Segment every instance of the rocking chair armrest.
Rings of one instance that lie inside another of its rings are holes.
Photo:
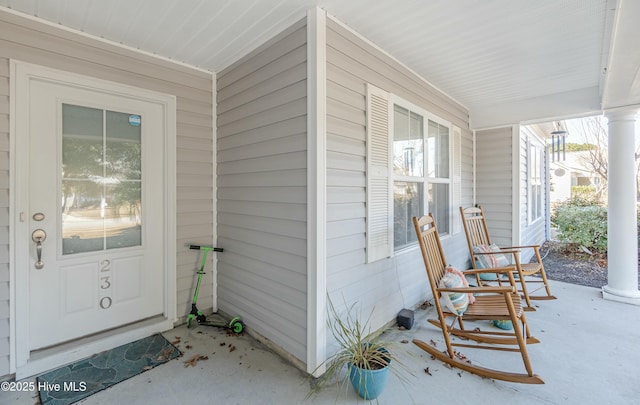
[[[478,255],[483,255],[504,254],[519,254],[521,250],[517,249],[503,248],[499,248],[500,249],[499,251],[483,252],[474,252],[473,254],[477,256]]]
[[[469,269],[462,272],[464,274],[472,275],[486,273],[509,273],[517,271],[517,270],[516,266],[509,266],[505,267],[486,268],[478,269]]]
[[[437,290],[440,292],[472,293],[515,293],[517,289],[513,286],[492,286],[488,287],[473,287],[451,288],[438,288]]]
[[[519,245],[521,246],[516,246],[500,247],[501,251],[503,249],[516,249],[531,248],[536,249],[540,248],[540,245]]]

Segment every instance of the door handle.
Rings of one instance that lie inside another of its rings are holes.
[[[36,244],[36,248],[37,260],[34,266],[37,269],[42,269],[44,266],[44,262],[41,260],[42,256],[42,243],[46,238],[46,232],[41,229],[36,229],[32,234],[32,239]]]

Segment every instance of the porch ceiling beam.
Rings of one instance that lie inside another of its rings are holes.
[[[470,127],[476,130],[537,121],[549,121],[560,118],[583,116],[601,111],[599,90],[598,86],[587,88],[567,92],[559,93],[538,97],[489,105],[475,106],[470,107]]]
[[[640,36],[640,25],[637,20],[640,15],[640,2],[632,0],[618,0],[616,13],[614,21],[608,65],[606,71],[603,87],[602,103],[603,109],[609,109],[634,105],[640,105],[640,47],[636,44]]]

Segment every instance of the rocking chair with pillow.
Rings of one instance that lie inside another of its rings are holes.
[[[485,268],[509,266],[515,266],[521,293],[526,303],[525,310],[534,311],[531,300],[544,300],[557,299],[551,293],[538,245],[499,247],[492,243],[484,213],[481,206],[465,208],[459,207],[465,232],[473,268]],[[521,249],[533,249],[535,256],[535,262],[529,263],[520,263],[520,253]],[[495,281],[501,286],[501,278],[494,275],[483,274],[476,277],[479,286],[482,281]],[[535,283],[543,285],[530,292],[527,285]],[[532,295],[543,288],[547,294]],[[525,277],[540,274],[540,279],[534,278],[528,278],[525,282]],[[513,261],[509,260],[509,256],[513,257]]]
[[[539,341],[531,335],[513,277],[514,267],[468,270],[463,273],[448,267],[432,213],[419,218],[413,219],[430,285],[434,298],[438,319],[428,320],[442,330],[447,350],[443,352],[432,345],[416,339],[412,342],[438,359],[454,367],[488,378],[518,383],[543,384],[543,379],[533,373],[527,350],[527,343],[538,343]],[[467,358],[454,351],[454,347],[474,348],[516,352],[520,353],[526,373],[516,373],[487,368],[472,364]],[[490,287],[468,287],[464,275],[482,274],[495,273],[506,274],[510,282],[509,285]],[[512,321],[513,332],[465,328],[465,321],[483,321],[499,320]],[[465,340],[472,339],[476,344],[459,343],[453,342],[450,335],[455,335]],[[446,324],[449,318],[453,318],[451,325]],[[459,327],[455,328],[456,321]]]

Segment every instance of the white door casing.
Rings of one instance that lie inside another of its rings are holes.
[[[13,203],[14,246],[15,302],[12,323],[15,340],[15,364],[18,369],[28,362],[31,352],[156,316],[165,320],[157,331],[169,328],[175,319],[175,97],[105,81],[14,61],[12,65],[12,97],[15,114],[12,189],[16,191]],[[79,180],[63,172],[75,155],[68,153],[69,144],[85,142],[87,137],[74,131],[63,130],[63,114],[67,123],[76,120],[77,110],[102,115],[95,127],[104,134],[91,138],[106,159],[95,167],[102,171],[116,143],[138,152],[141,159],[137,178],[121,180],[120,175],[106,172],[91,174]],[[68,188],[70,182],[98,192],[102,199],[93,202],[81,192],[62,193],[62,185]],[[31,233],[40,228],[48,235],[42,243],[42,268],[36,268],[37,249]],[[109,126],[127,126],[126,119],[138,140],[120,139]],[[128,186],[127,192],[113,193],[114,188]],[[132,194],[129,202],[121,196]],[[108,198],[119,193],[119,198]]]

